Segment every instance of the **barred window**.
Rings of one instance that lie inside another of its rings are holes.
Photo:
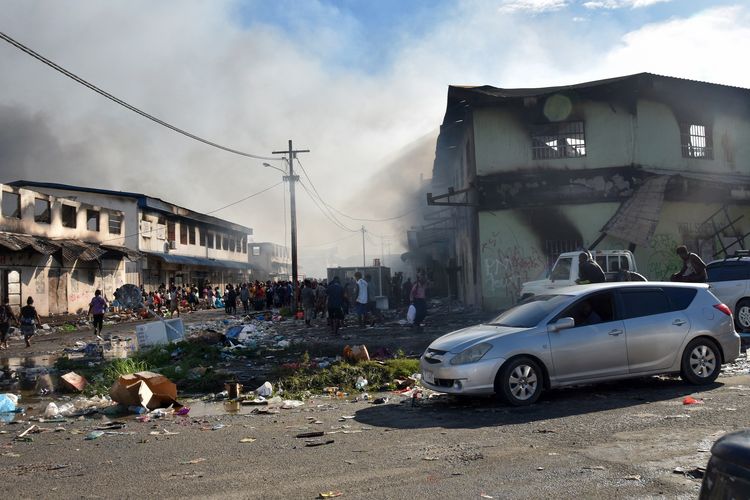
[[[122,230],[122,221],[123,217],[122,214],[114,213],[110,213],[109,215],[108,228],[109,234],[121,234]]]
[[[713,159],[713,152],[711,131],[709,127],[700,124],[680,123],[681,144],[682,156],[686,158]]]
[[[586,152],[584,125],[584,121],[576,121],[574,122],[560,122],[536,125],[532,129],[532,149],[533,159],[537,160],[542,159],[573,158],[585,156]]]

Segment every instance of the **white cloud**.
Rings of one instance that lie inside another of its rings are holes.
[[[540,13],[560,10],[568,6],[569,4],[568,0],[504,0],[499,9],[505,12],[525,12]]]
[[[633,8],[631,9],[647,7],[659,3],[671,2],[673,0],[590,0],[592,1],[587,1],[582,4],[585,8],[592,9],[610,9]]]
[[[449,83],[521,87],[567,84],[645,71],[750,88],[750,66],[737,63],[736,48],[750,46],[750,7],[712,8],[643,25],[626,33],[615,17],[592,10],[585,15],[592,22],[571,24],[569,11],[535,17],[511,16],[495,2],[479,0],[455,3],[441,22],[427,26],[418,37],[404,32],[385,48],[393,55],[383,67],[373,68],[330,64],[353,43],[358,24],[343,13],[325,8],[305,14],[306,25],[294,29],[295,38],[269,24],[240,25],[232,18],[235,0],[162,2],[139,0],[117,3],[77,0],[75,5],[6,0],[3,4],[4,31],[104,89],[172,123],[223,144],[263,155],[284,148],[288,139],[313,152],[299,156],[326,202],[355,217],[376,218],[397,215],[403,203],[419,202],[408,197],[409,183],[419,184],[419,172],[430,178],[435,145],[429,139],[441,122]],[[279,181],[278,172],[260,167],[262,162],[233,156],[183,138],[113,104],[4,43],[0,47],[0,99],[0,182],[21,176],[144,192],[202,211],[213,210]],[[257,240],[284,241],[284,200],[281,187],[216,214],[255,229]],[[298,207],[301,246],[320,245],[349,235],[327,222],[299,188]],[[527,14],[563,8],[571,2],[557,0],[504,2]],[[403,220],[394,225],[365,223],[374,234],[402,233],[413,221]],[[362,241],[355,236],[335,245],[339,255],[358,255]],[[368,248],[368,258],[379,255],[379,244]],[[341,218],[354,229],[362,223]],[[309,264],[307,271],[316,274],[322,270]],[[390,249],[399,252],[394,239]]]

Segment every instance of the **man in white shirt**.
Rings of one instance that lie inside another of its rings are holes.
[[[357,295],[355,307],[357,316],[358,316],[360,326],[363,327],[366,325],[366,320],[368,305],[368,284],[366,280],[362,278],[362,274],[359,272],[355,272],[355,276],[357,287]]]

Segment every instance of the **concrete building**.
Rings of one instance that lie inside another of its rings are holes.
[[[558,87],[526,89],[451,86],[437,144],[424,227],[410,236],[410,254],[421,255],[421,263],[444,277],[460,300],[494,310],[515,303],[522,283],[542,276],[559,253],[584,248],[628,248],[634,250],[639,270],[650,279],[664,279],[680,267],[673,248],[684,243],[708,261],[745,247],[745,238],[750,232],[750,90],[643,73],[629,76]]]
[[[286,281],[291,280],[291,255],[289,249],[285,246],[269,242],[250,243],[249,261],[253,267],[254,272],[253,279],[257,279],[262,281],[273,280],[279,280]],[[304,279],[303,275],[299,272],[299,280]]]
[[[210,283],[218,287],[250,279],[247,244],[252,229],[197,212],[142,194],[30,181],[16,181],[2,186],[2,216],[0,222],[0,267],[3,277],[0,293],[11,296],[15,304],[28,295],[33,296],[40,314],[72,313],[86,307],[95,289],[101,288],[108,297],[125,282],[143,286],[148,290],[164,284]]]

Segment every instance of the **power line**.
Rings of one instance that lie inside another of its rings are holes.
[[[407,212],[397,216],[385,218],[376,219],[358,218],[349,216],[325,202],[319,194],[312,181],[301,162],[297,158],[297,162],[311,186],[323,205],[324,205],[329,209],[346,218],[354,221],[365,222],[383,222],[400,219],[420,209],[418,207]]]
[[[328,220],[341,229],[350,232],[358,232],[359,230],[350,228],[346,226],[328,213],[322,208],[316,199],[305,184],[300,180],[300,184],[303,188],[308,196],[313,202],[318,209]]]
[[[228,152],[247,157],[264,160],[281,160],[277,157],[269,157],[252,154],[224,146],[186,131],[162,120],[128,103],[105,91],[71,72],[17,41],[4,33],[0,32],[0,38],[1,38],[22,51],[84,86],[122,106],[146,118],[187,137],[211,146]]]
[[[311,179],[304,168],[304,167],[297,158],[297,162],[311,186],[318,199],[325,208],[327,205],[315,187]],[[346,225],[338,219],[334,213],[328,207],[328,212],[331,218],[336,220],[342,227]]]

